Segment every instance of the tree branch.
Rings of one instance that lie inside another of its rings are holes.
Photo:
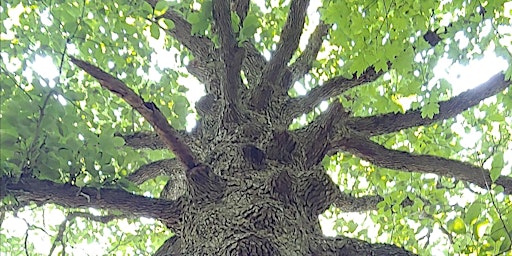
[[[168,226],[176,224],[179,220],[181,213],[181,203],[178,201],[172,201],[150,198],[132,194],[126,191],[118,189],[109,189],[105,188],[100,190],[92,188],[81,188],[67,184],[60,184],[49,181],[45,181],[27,177],[22,177],[16,184],[8,183],[6,186],[7,193],[14,195],[19,202],[33,202],[39,205],[51,203],[70,208],[86,208],[90,207],[108,210],[118,210],[127,215],[131,216],[155,218],[163,222]]]
[[[329,105],[328,109],[315,119],[312,123],[301,129],[296,131],[297,137],[302,138],[305,154],[306,155],[305,164],[308,167],[318,164],[324,157],[328,149],[328,145],[335,133],[339,133],[343,134],[343,129],[340,125],[342,120],[348,117],[348,113],[344,109],[341,103],[337,100]]]
[[[165,143],[163,143],[156,133],[148,131],[139,131],[141,132],[136,132],[132,134],[124,134],[116,133],[115,136],[122,137],[125,141],[125,145],[131,147],[135,149],[150,149],[154,150],[161,149],[166,149],[167,147]]]
[[[128,175],[127,179],[133,182],[138,185],[143,183],[148,180],[156,177],[162,175],[170,176],[175,175],[175,172],[184,171],[182,166],[177,159],[173,158],[174,159],[165,159],[156,161],[146,164],[142,166],[134,172]]]
[[[275,85],[277,79],[281,79],[287,68],[287,64],[290,60],[293,54],[297,49],[299,44],[299,40],[303,30],[307,8],[309,4],[309,0],[292,0],[287,20],[282,30],[280,41],[278,42],[276,51],[274,53],[272,58],[263,71],[263,75],[259,85],[256,88],[256,90],[252,98],[254,105],[259,109],[265,109],[268,105],[269,96],[273,94],[272,90],[270,88]]]
[[[351,153],[377,166],[402,171],[424,173],[432,173],[443,176],[451,177],[472,183],[485,189],[489,188],[491,184],[491,180],[489,173],[486,169],[463,162],[448,159],[436,156],[424,155],[416,155],[406,152],[388,149],[364,137],[352,133],[351,136],[332,142],[330,146],[332,150],[328,153],[331,154],[341,150]],[[504,187],[505,193],[510,194],[512,191],[512,177],[501,176],[495,183]]]
[[[239,98],[238,91],[241,86],[241,79],[240,74],[244,53],[243,49],[237,46],[237,42],[232,27],[230,7],[229,0],[213,0],[213,16],[219,36],[221,44],[220,50],[221,52],[221,58],[220,58],[224,65],[224,73],[221,80],[222,86],[223,96],[227,104],[228,111],[234,111],[227,114],[229,121],[237,121],[238,103]]]
[[[299,40],[303,30],[307,8],[309,4],[309,0],[292,0],[288,17],[282,31],[280,40],[277,45],[277,49],[274,53],[272,58],[266,67],[264,73],[263,82],[266,83],[276,78],[286,67],[286,65],[290,60],[293,54],[297,49],[299,44]]]
[[[373,210],[377,210],[377,204],[383,200],[383,198],[379,196],[369,196],[355,197],[340,191],[341,192],[337,193],[332,203],[343,212],[360,212]]]
[[[170,125],[165,117],[153,102],[146,102],[138,95],[121,81],[97,67],[86,62],[70,56],[72,62],[86,72],[98,80],[102,87],[103,87],[118,95],[142,115],[153,127],[164,142],[175,154],[182,164],[190,169],[198,165],[192,154],[189,147],[180,139],[176,130]]]
[[[186,20],[177,12],[169,8],[161,17],[171,20],[175,24],[174,28],[165,31],[188,49],[191,51],[194,56],[205,56],[209,53],[214,49],[214,45],[209,39],[205,37],[193,36],[191,31],[192,25]],[[144,0],[148,3],[154,8],[159,0]]]
[[[340,76],[334,77],[325,82],[323,85],[315,87],[304,96],[291,99],[287,106],[286,113],[290,113],[290,116],[295,117],[311,111],[319,104],[323,101],[333,97],[335,97],[352,88],[372,82],[379,78],[384,73],[382,70],[377,73],[373,67],[370,67],[362,73],[358,78],[355,73],[351,79]]]
[[[392,133],[404,129],[419,126],[429,125],[438,121],[454,117],[469,108],[479,104],[482,100],[498,93],[510,86],[511,81],[506,81],[502,73],[493,76],[486,82],[472,89],[466,91],[446,101],[440,102],[439,113],[435,115],[432,119],[425,119],[421,117],[421,110],[410,110],[403,114],[397,114],[391,113],[377,116],[353,118],[348,124],[351,128],[360,132],[371,136]]]
[[[319,51],[320,51],[323,41],[323,39],[328,33],[330,26],[321,21],[309,38],[308,43],[305,49],[295,62],[289,67],[292,73],[292,84],[300,79],[311,70],[314,61],[315,61]]]

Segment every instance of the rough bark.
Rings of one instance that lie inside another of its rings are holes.
[[[221,47],[215,50],[210,39],[190,35],[191,25],[175,11],[169,9],[164,16],[175,23],[176,27],[167,32],[186,47],[196,58],[187,68],[206,85],[207,95],[197,103],[196,107],[201,119],[192,134],[176,131],[153,103],[146,102],[123,82],[97,67],[71,56],[71,62],[96,79],[105,88],[121,97],[144,116],[158,134],[143,132],[123,136],[129,146],[136,148],[168,148],[175,153],[176,159],[166,159],[143,166],[128,178],[138,183],[161,174],[171,177],[159,199],[138,196],[119,189],[100,189],[82,188],[24,177],[17,181],[4,182],[3,191],[13,194],[20,202],[53,203],[75,208],[88,207],[119,210],[132,216],[152,217],[165,223],[176,235],[165,242],[155,255],[414,255],[409,251],[392,244],[375,244],[347,237],[323,238],[317,216],[333,205],[345,211],[373,210],[381,199],[376,196],[355,198],[341,192],[325,172],[320,162],[327,155],[341,151],[351,153],[380,166],[397,170],[436,174],[453,177],[484,187],[489,181],[488,170],[441,157],[410,154],[388,149],[370,140],[370,136],[388,133],[415,126],[424,125],[452,117],[484,99],[509,87],[510,83],[499,74],[480,87],[441,103],[440,113],[432,119],[422,119],[418,111],[361,118],[353,118],[336,102],[309,125],[294,131],[288,130],[288,125],[293,118],[311,110],[322,101],[339,95],[348,89],[374,81],[382,74],[369,67],[361,76],[349,78],[335,77],[316,87],[303,97],[292,99],[285,93],[291,82],[308,72],[321,45],[321,38],[329,29],[322,23],[313,35],[313,41],[295,63],[288,67],[288,63],[297,49],[305,18],[308,0],[292,0],[289,15],[281,35],[281,40],[271,60],[267,63],[249,42],[238,46],[231,28],[229,5],[242,18],[247,14],[248,1],[240,1],[240,5],[226,0],[214,1],[214,16],[220,37]],[[505,187],[506,194],[512,192],[512,178],[500,177],[497,183]],[[241,70],[247,75],[250,90],[244,91],[241,81]],[[220,118],[230,111],[236,113],[228,118]],[[147,0],[153,7],[158,1]]]

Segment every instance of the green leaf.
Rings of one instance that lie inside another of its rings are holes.
[[[465,223],[460,217],[456,217],[456,218],[448,222],[448,230],[452,231],[458,234],[463,234],[466,232],[466,228]]]
[[[164,23],[165,27],[165,29],[171,30],[172,29],[176,26],[175,25],[173,21],[168,19],[162,19]]]
[[[156,3],[154,10],[156,16],[160,16],[164,14],[168,9],[171,6],[171,2],[165,0],[161,0]]]
[[[474,202],[474,203],[470,205],[467,209],[464,220],[467,223],[472,223],[475,219],[476,220],[483,210],[484,205],[482,203]]]
[[[429,102],[422,108],[421,113],[422,118],[426,118],[427,117],[431,119],[433,118],[435,114],[439,114],[439,104],[436,102]]]
[[[156,23],[152,23],[150,26],[150,32],[152,37],[156,39],[158,39],[160,36],[160,29],[158,25]]]
[[[128,191],[133,192],[139,192],[141,191],[139,187],[134,183],[130,181],[127,179],[123,178],[123,179],[118,180],[116,184],[122,188]]]
[[[492,182],[494,182],[500,177],[502,169],[504,168],[504,152],[498,152],[494,154],[491,166],[490,174]]]
[[[116,147],[120,147],[124,145],[125,143],[124,139],[121,137],[114,137],[112,140],[113,145]]]
[[[74,101],[81,101],[85,99],[86,94],[82,92],[70,91],[69,91],[65,94],[69,100]]]
[[[231,12],[231,22],[232,28],[235,33],[238,33],[239,31],[240,19],[236,13],[237,12]]]

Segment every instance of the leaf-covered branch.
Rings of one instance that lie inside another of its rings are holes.
[[[92,188],[81,188],[67,184],[61,184],[27,177],[23,177],[16,183],[6,183],[6,192],[13,195],[19,202],[33,202],[39,205],[51,203],[71,208],[86,208],[90,207],[108,210],[118,210],[127,215],[136,217],[140,216],[158,219],[165,223],[169,226],[178,222],[181,211],[181,204],[177,201],[171,201],[159,199],[149,198],[133,194],[123,190],[104,188],[100,190]]]
[[[328,33],[330,26],[321,21],[309,38],[308,43],[305,49],[302,53],[292,65],[290,65],[290,69],[292,73],[292,83],[299,80],[306,74],[310,71],[315,60],[321,48],[324,38]]]
[[[340,76],[335,77],[330,79],[320,86],[315,87],[305,95],[297,98],[291,99],[289,104],[287,106],[287,110],[286,112],[291,114],[291,116],[295,117],[303,113],[307,113],[311,111],[319,104],[323,101],[339,95],[348,90],[357,86],[372,82],[379,78],[384,72],[382,71],[376,72],[373,67],[370,67],[358,77],[355,73],[352,78],[347,78]]]
[[[424,155],[416,155],[406,152],[388,149],[364,137],[352,133],[351,136],[338,140],[332,142],[330,146],[331,148],[330,154],[334,153],[341,150],[352,154],[380,167],[409,172],[428,173],[432,173],[442,176],[453,177],[459,180],[466,181],[474,184],[486,189],[491,186],[491,179],[488,170],[468,163],[436,156]],[[495,183],[503,186],[508,195],[512,192],[512,178],[501,176]]]
[[[182,140],[175,129],[170,125],[165,117],[154,103],[145,101],[131,89],[121,81],[97,67],[86,62],[70,56],[72,62],[76,65],[99,81],[102,87],[103,87],[118,95],[143,116],[153,127],[164,142],[175,154],[184,166],[191,168],[195,167],[197,163],[192,154],[189,148]]]
[[[469,108],[479,104],[482,100],[494,95],[502,91],[511,85],[511,81],[506,81],[502,73],[493,76],[487,81],[479,86],[464,92],[448,100],[439,103],[439,114],[434,115],[432,119],[426,118],[422,118],[421,114],[421,110],[410,110],[403,114],[399,113],[395,114],[391,113],[377,116],[354,118],[348,123],[350,127],[364,134],[372,135],[377,135],[386,134],[413,127],[431,124],[438,121],[454,117]]]
[[[253,97],[254,105],[255,106],[260,109],[266,108],[268,104],[268,98],[273,93],[271,87],[276,83],[275,78],[281,78],[287,69],[287,65],[293,54],[298,48],[300,36],[304,27],[306,12],[309,4],[309,0],[292,0],[290,6],[290,10],[285,24],[282,31],[276,50],[273,55],[272,58],[264,69],[260,83],[257,87]]]

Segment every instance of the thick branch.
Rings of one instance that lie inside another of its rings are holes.
[[[181,204],[177,201],[170,201],[139,196],[120,189],[106,189],[80,188],[67,184],[62,184],[25,177],[15,184],[7,184],[6,187],[7,192],[15,196],[18,201],[23,202],[33,202],[39,205],[44,204],[51,203],[70,208],[86,208],[90,207],[108,210],[118,210],[127,215],[132,216],[137,216],[154,218],[160,220],[169,226],[178,222],[181,211]]]
[[[310,112],[319,104],[323,101],[333,97],[335,97],[352,88],[372,82],[379,78],[384,72],[382,71],[376,72],[373,67],[370,67],[358,77],[355,73],[351,79],[340,76],[335,77],[330,79],[320,86],[314,88],[304,96],[293,99],[290,100],[287,109],[287,113],[291,113],[291,116],[295,117],[301,114]]]
[[[153,127],[160,137],[170,149],[174,152],[177,157],[186,167],[191,168],[195,167],[197,163],[192,154],[188,146],[179,138],[178,133],[174,128],[170,126],[167,120],[154,103],[150,102],[146,102],[138,95],[121,81],[97,67],[90,64],[84,61],[70,57],[72,62],[86,72],[98,80],[102,87],[103,87],[118,95],[142,115]]]
[[[300,79],[311,70],[314,61],[315,61],[319,51],[320,51],[323,41],[323,39],[327,34],[330,26],[326,24],[321,21],[309,38],[308,43],[305,49],[295,62],[289,67],[292,73],[292,83]]]
[[[139,185],[150,179],[154,178],[161,175],[171,176],[176,174],[174,173],[183,170],[182,166],[177,159],[173,159],[166,159],[160,160],[146,164],[142,166],[134,172],[129,175],[127,179]]]
[[[277,45],[277,48],[272,57],[272,58],[263,71],[263,75],[253,97],[254,104],[253,105],[260,109],[266,108],[268,105],[268,99],[274,92],[270,89],[275,85],[276,81],[281,82],[280,80],[287,69],[287,64],[290,60],[294,52],[297,50],[304,25],[307,8],[309,4],[309,0],[292,0],[287,20],[282,30],[281,37]]]
[[[170,20],[174,22],[175,27],[166,31],[168,33],[179,42],[191,51],[194,56],[204,56],[208,54],[213,48],[213,44],[209,39],[205,37],[193,36],[191,32],[192,27],[190,23],[183,18],[179,13],[169,8],[162,16],[162,17]],[[159,0],[145,0],[154,8]]]
[[[221,60],[224,65],[223,72],[224,70],[223,78],[221,82],[224,98],[228,104],[228,109],[232,110],[236,112],[238,107],[238,91],[241,86],[240,72],[244,55],[243,49],[239,48],[232,27],[230,5],[229,0],[213,0],[213,16],[219,36],[221,44],[220,50],[221,52]]]
[[[486,82],[474,88],[464,92],[454,97],[447,101],[440,102],[439,114],[434,115],[432,119],[427,118],[425,119],[421,117],[421,110],[410,110],[403,114],[395,114],[391,113],[377,116],[354,118],[349,124],[350,127],[364,134],[372,135],[378,135],[390,133],[412,127],[428,125],[438,121],[454,117],[469,108],[478,104],[484,99],[494,95],[502,91],[511,85],[511,81],[506,81],[502,73],[495,75]]]
[[[486,189],[490,186],[491,182],[489,173],[486,169],[463,162],[448,159],[436,156],[424,155],[414,155],[410,153],[395,150],[391,150],[368,139],[358,135],[352,134],[351,136],[331,143],[332,153],[338,150],[342,150],[353,154],[377,166],[402,171],[424,173],[433,173],[438,175],[451,177],[472,183]],[[512,191],[512,178],[503,176],[496,181],[496,184],[504,186],[505,193],[510,194]]]

